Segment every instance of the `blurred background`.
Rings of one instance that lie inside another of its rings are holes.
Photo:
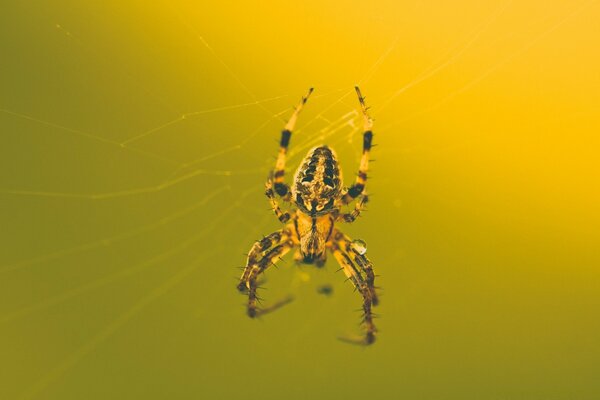
[[[5,399],[219,399],[390,398],[421,399],[599,399],[600,393],[599,192],[600,33],[598,1],[345,1],[89,2],[56,0],[43,2],[4,2],[0,18],[0,131],[3,139],[0,148],[0,398]],[[324,270],[294,264],[291,255],[267,273],[262,294],[266,306],[291,295],[296,301],[258,320],[249,320],[235,285],[252,242],[280,227],[263,194],[264,182],[277,154],[279,133],[297,101],[310,85],[316,87],[291,140],[288,179],[310,147],[326,143],[337,150],[347,182],[353,179],[361,152],[361,126],[353,85],[360,84],[376,122],[369,209],[356,223],[341,228],[352,237],[365,240],[382,288],[378,341],[368,348],[342,343],[337,337],[359,335],[360,301],[331,256]]]

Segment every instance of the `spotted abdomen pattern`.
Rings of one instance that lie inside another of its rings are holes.
[[[295,176],[294,185],[292,189],[294,200],[300,209],[313,215],[318,215],[331,209],[335,200],[340,194],[342,185],[342,181],[340,169],[335,154],[332,149],[326,146],[321,146],[315,148],[309,152],[302,162]]]

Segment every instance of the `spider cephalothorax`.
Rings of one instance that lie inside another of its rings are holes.
[[[292,249],[296,248],[296,261],[308,264],[324,265],[328,249],[332,253],[346,275],[363,297],[364,322],[367,330],[364,343],[369,344],[374,343],[376,330],[373,321],[371,306],[378,302],[374,284],[375,277],[371,263],[366,256],[364,247],[355,245],[351,239],[335,227],[336,222],[353,222],[358,216],[368,200],[365,189],[372,138],[372,121],[369,116],[362,96],[357,86],[356,90],[364,117],[363,152],[356,180],[348,189],[343,186],[341,171],[334,151],[326,145],[313,148],[302,161],[295,175],[292,187],[288,187],[284,182],[286,153],[295,123],[312,90],[300,102],[281,135],[280,148],[275,168],[267,182],[265,193],[269,199],[276,215],[281,222],[286,224],[284,228],[269,235],[254,244],[248,255],[248,259],[238,286],[239,291],[248,291],[248,315],[254,317],[261,312],[256,305],[257,277]],[[296,210],[282,211],[276,198],[276,194],[296,208]],[[352,212],[342,213],[341,208],[356,200],[356,204]]]

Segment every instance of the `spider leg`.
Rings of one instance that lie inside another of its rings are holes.
[[[372,144],[373,133],[372,132],[373,121],[368,114],[368,109],[359,88],[355,87],[358,97],[364,119],[363,146],[363,150],[356,181],[346,192],[342,199],[343,204],[348,204],[351,202],[364,192],[367,180],[367,175],[369,163],[369,157]]]
[[[366,257],[365,252],[361,254],[354,244],[351,238],[337,229],[334,235],[334,239],[341,250],[343,248],[344,253],[348,255],[352,260],[360,269],[365,275],[365,280],[374,306],[378,305],[379,300],[374,286],[375,280],[375,275],[373,269],[372,262]]]
[[[271,309],[259,310],[256,305],[257,298],[256,293],[258,285],[257,283],[257,279],[269,266],[273,265],[283,257],[288,252],[292,249],[294,245],[292,241],[288,241],[277,246],[266,252],[262,258],[252,266],[247,277],[246,284],[248,291],[248,298],[247,313],[249,317],[253,318],[265,312],[271,311]],[[277,308],[284,304],[282,304],[275,306]]]
[[[290,211],[282,211],[276,198],[273,188],[273,182],[269,179],[268,179],[265,186],[266,186],[265,194],[269,200],[272,208],[275,214],[281,223],[285,223],[290,220],[291,216]]]
[[[363,275],[364,271],[360,271],[363,267],[359,263],[354,261],[350,253],[346,252],[344,240],[340,239],[335,241],[331,242],[331,248],[334,256],[340,265],[348,279],[352,282],[363,298],[363,319],[366,329],[364,344],[372,344],[375,340],[375,336],[376,328],[373,321],[373,315],[371,310],[372,306],[376,304],[376,298],[373,297],[374,292],[369,283],[370,278],[368,274]]]
[[[255,242],[248,254],[246,265],[243,272],[237,287],[242,292],[248,289],[248,278],[252,270],[257,264],[264,253],[276,246],[280,245],[289,240],[291,232],[289,226],[285,228],[274,232]]]
[[[365,209],[365,205],[368,203],[368,195],[363,192],[359,197],[354,209],[348,213],[342,213],[336,216],[336,221],[341,221],[345,222],[350,223],[354,222],[358,217],[363,209]]]
[[[274,190],[279,196],[284,197],[288,202],[290,197],[289,194],[290,193],[289,186],[284,183],[285,166],[286,160],[287,152],[292,132],[293,131],[298,117],[314,88],[310,88],[307,94],[303,96],[299,104],[295,107],[294,112],[282,131],[280,142],[280,147],[276,163],[275,168],[272,172],[270,179],[274,181]]]

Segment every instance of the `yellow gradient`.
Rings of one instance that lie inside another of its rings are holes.
[[[50,2],[7,2],[0,13],[0,133],[0,237],[0,399],[259,399],[590,400],[600,398],[600,253],[600,163],[600,5],[598,1],[343,1],[261,2],[255,1],[83,2],[61,0]],[[245,317],[245,298],[234,289],[252,242],[280,228],[264,193],[265,179],[277,159],[279,134],[303,94],[315,88],[296,123],[287,159],[287,182],[310,147],[326,143],[337,151],[347,184],[355,179],[361,152],[363,119],[353,86],[359,85],[373,119],[374,144],[367,188],[370,195],[368,211],[353,224],[339,227],[351,237],[365,242],[381,288],[377,342],[366,349],[336,339],[363,334],[359,323],[361,302],[331,255],[323,269],[296,265],[290,253],[261,283],[265,307],[293,297],[294,301],[256,321]]]

